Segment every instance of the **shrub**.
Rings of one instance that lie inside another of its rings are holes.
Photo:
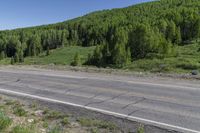
[[[92,128],[91,131],[91,133],[99,133],[100,131],[99,132],[98,128]]]
[[[12,122],[13,121],[2,112],[0,112],[0,132],[10,126]]]
[[[47,111],[49,112],[44,112],[45,116],[45,118],[50,119],[58,119],[63,117],[63,116],[60,112],[52,111]]]
[[[15,58],[11,57],[11,65],[14,65],[15,63],[14,59]]]
[[[20,51],[19,57],[19,61],[20,63],[24,62],[24,55],[23,51]]]
[[[198,64],[188,63],[182,63],[180,64],[179,64],[175,67],[181,68],[187,70],[195,70],[199,68],[200,66],[196,65]]]
[[[47,47],[46,54],[46,56],[49,56],[50,55],[50,51],[49,47]]]
[[[137,133],[144,133],[145,131],[144,132],[144,128],[145,127],[141,126],[137,129]]]
[[[57,126],[53,128],[47,133],[61,133],[61,128]]]
[[[14,57],[14,61],[15,63],[19,62],[19,56],[17,52]]]
[[[5,54],[4,51],[1,51],[0,56],[0,60],[1,60],[5,58]]]
[[[90,119],[85,118],[81,118],[77,120],[79,121],[78,122],[83,126],[89,127],[93,125],[93,121]]]
[[[5,105],[16,105],[20,103],[17,101],[9,100],[5,100],[6,104],[5,102]]]
[[[72,63],[70,64],[73,66],[80,66],[81,65],[81,61],[80,56],[77,52],[74,57],[74,59]]]
[[[24,116],[28,113],[20,106],[18,106],[14,108],[14,114],[18,116]]]
[[[15,126],[12,130],[11,133],[34,133],[34,131],[32,127],[27,127],[20,125]]]
[[[200,52],[200,48],[196,51],[199,52]]]
[[[44,128],[48,128],[49,126],[48,120],[47,122],[45,119],[42,125]]]
[[[83,126],[90,127],[94,127],[92,126],[96,127],[110,130],[115,130],[116,129],[116,125],[110,122],[106,122],[98,120],[96,120],[85,118],[81,118],[77,121]]]
[[[68,125],[70,123],[68,117],[64,117],[62,121],[60,122],[64,125]]]

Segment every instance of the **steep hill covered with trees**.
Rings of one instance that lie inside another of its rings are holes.
[[[162,58],[170,56],[175,56],[176,52],[176,47],[179,45],[184,45],[193,40],[197,40],[200,36],[200,1],[196,0],[162,0],[160,1],[150,2],[132,6],[126,8],[120,9],[106,10],[92,13],[79,18],[60,23],[35,27],[5,31],[0,31],[0,59],[11,57],[14,62],[23,62],[25,56],[36,56],[45,51],[49,54],[49,50],[61,47],[74,46],[81,46],[86,47],[93,46],[97,46],[93,54],[89,54],[87,64],[99,66],[113,66],[122,67],[134,60],[150,57],[157,57]]]

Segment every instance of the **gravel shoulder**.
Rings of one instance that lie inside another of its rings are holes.
[[[145,81],[152,82],[165,83],[169,82],[185,84],[189,83],[196,84],[200,84],[200,75],[185,74],[169,73],[157,73],[139,72],[135,72],[127,70],[112,69],[87,67],[75,67],[67,66],[43,65],[8,65],[4,66],[0,66],[0,70],[9,70],[9,69],[19,71],[23,70],[34,71],[46,71],[48,74],[48,71],[57,73],[66,74],[81,75],[79,76],[85,75],[83,76],[98,77],[105,77],[113,79],[123,79],[128,80]]]
[[[118,69],[106,68],[88,67],[76,67],[65,65],[67,66],[61,65],[55,65],[51,64],[53,65],[13,65],[1,65],[0,68],[4,68],[25,69],[38,69],[62,71],[67,71],[80,72],[93,73],[107,75],[127,76],[131,77],[135,77],[158,78],[166,78],[191,80],[200,80],[200,75],[192,75],[192,73],[155,73],[145,72],[141,72],[126,70]]]

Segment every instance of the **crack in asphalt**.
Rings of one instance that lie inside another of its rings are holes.
[[[15,82],[20,82],[22,80],[18,78]]]
[[[122,109],[125,109],[131,105],[135,105],[142,102],[146,100],[146,98],[142,97],[143,98],[135,102],[129,104],[123,107]],[[127,117],[124,118],[126,119],[130,116],[134,114],[139,111],[143,110],[145,109],[139,109],[135,110],[131,112],[128,114],[127,113]]]
[[[127,113],[127,117],[124,118],[126,119],[130,116],[139,111],[144,110],[142,109],[138,109],[136,110],[135,110],[131,112],[128,114]]]
[[[84,105],[84,106],[88,106],[92,104],[98,104],[106,102],[106,100],[102,100],[104,101],[95,102],[91,102]]]
[[[132,105],[135,105],[142,102],[146,100],[147,99],[143,97],[139,100],[128,104],[121,108],[124,109],[125,109]]]
[[[107,101],[108,99],[107,100],[103,100],[98,102],[90,102],[84,105],[84,106],[88,106],[92,104],[99,104]],[[100,94],[97,94],[89,99],[91,99],[91,100],[96,98],[96,97],[101,95],[103,93],[98,93]]]
[[[96,98],[96,97],[101,95],[103,93],[100,93],[96,94],[93,96],[88,99],[92,99]]]
[[[22,80],[18,78],[17,80],[11,81],[0,82],[0,85],[4,85],[10,83],[16,83],[21,81]]]
[[[128,94],[128,92],[121,94],[118,95],[104,100],[96,102],[90,102],[84,105],[84,106],[88,106],[92,104],[98,104],[110,101],[115,99],[121,96]],[[93,96],[95,97],[91,99],[93,99],[98,96],[101,96],[99,95],[95,96]]]

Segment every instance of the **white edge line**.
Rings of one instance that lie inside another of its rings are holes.
[[[13,94],[17,95],[24,96],[37,99],[41,100],[46,101],[57,103],[68,105],[76,107],[78,107],[86,109],[93,111],[100,112],[100,113],[112,115],[118,117],[125,118],[129,120],[134,120],[140,122],[148,123],[157,125],[158,126],[162,126],[174,129],[174,130],[178,130],[194,133],[200,133],[200,131],[190,129],[178,126],[168,124],[160,122],[155,121],[142,118],[138,117],[131,116],[127,115],[114,112],[101,109],[90,107],[82,105],[71,103],[70,102],[66,102],[54,99],[47,98],[45,97],[37,96],[25,93],[17,92],[9,90],[1,89],[0,90],[1,92]]]

